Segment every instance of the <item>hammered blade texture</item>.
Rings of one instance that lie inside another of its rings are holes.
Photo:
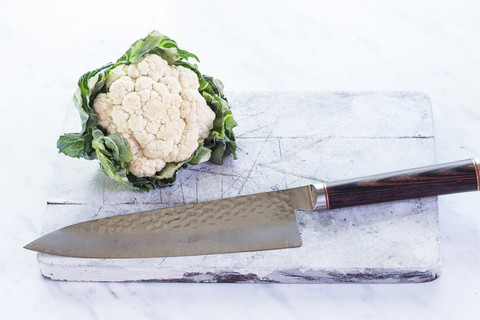
[[[30,245],[30,250],[34,246],[44,252],[68,256],[100,258],[129,258],[175,256],[233,252],[281,248],[299,246],[301,242],[294,213],[295,209],[313,209],[315,196],[309,186],[297,188],[238,197],[142,212],[94,220],[66,227],[46,235]]]

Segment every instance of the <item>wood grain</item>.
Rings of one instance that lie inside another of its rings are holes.
[[[477,175],[475,162],[471,159],[467,159],[450,163],[425,167],[366,177],[329,183],[326,183],[330,209],[384,202],[433,196],[477,190]]]

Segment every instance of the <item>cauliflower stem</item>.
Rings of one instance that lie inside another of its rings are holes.
[[[101,171],[112,179],[119,182],[132,189],[145,191],[172,185],[179,170],[208,160],[217,164],[222,164],[225,157],[231,155],[236,159],[236,144],[233,129],[237,124],[232,115],[227,99],[224,95],[222,82],[212,77],[201,74],[196,65],[188,62],[188,58],[200,62],[197,56],[178,47],[175,41],[153,30],[146,38],[137,41],[114,63],[109,63],[80,77],[77,90],[74,95],[74,103],[80,115],[82,128],[80,133],[67,133],[59,137],[57,143],[58,151],[73,158],[99,159]]]

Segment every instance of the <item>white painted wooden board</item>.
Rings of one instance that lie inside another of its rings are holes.
[[[174,186],[145,193],[130,191],[104,177],[99,171],[97,162],[58,156],[56,174],[47,206],[44,233],[78,222],[137,211],[294,187],[329,180],[335,180],[434,164],[434,138],[430,100],[425,94],[414,92],[314,92],[310,93],[260,92],[233,92],[228,95],[234,115],[240,125],[235,130],[238,140],[238,160],[228,159],[223,166],[205,163],[182,171]],[[440,254],[437,198],[433,197],[320,212],[296,212],[303,243],[301,248],[200,256],[140,259],[82,259],[39,254],[38,259],[42,274],[51,279],[81,281],[134,281],[151,280],[173,282],[251,282],[311,283],[352,282],[420,282],[433,280],[439,276]],[[66,131],[78,131],[79,117],[72,111],[67,120]]]

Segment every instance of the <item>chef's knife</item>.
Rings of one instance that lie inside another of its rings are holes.
[[[295,216],[295,209],[309,210],[316,209],[327,210],[352,206],[470,191],[480,190],[479,159],[470,159],[440,165],[436,165],[355,179],[324,183],[289,189],[230,198],[225,199],[104,218],[71,225],[45,235],[25,246],[26,249],[57,255],[90,258],[137,258],[181,256],[239,252],[297,247],[301,245],[301,239]]]

